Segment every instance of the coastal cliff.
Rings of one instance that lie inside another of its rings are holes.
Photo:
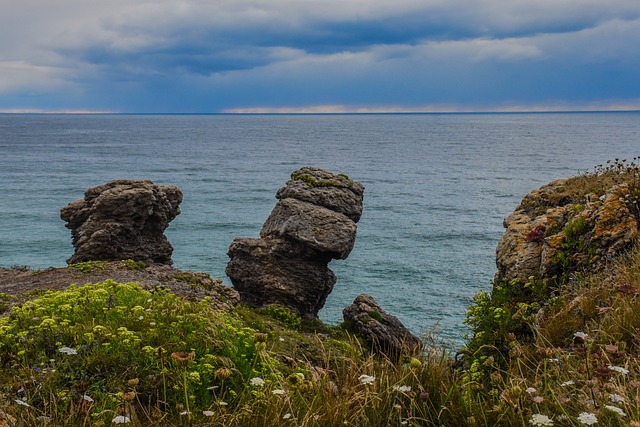
[[[496,251],[497,272],[491,291],[477,294],[466,321],[472,329],[463,349],[452,349],[430,334],[418,341],[366,294],[345,309],[345,324],[335,327],[322,324],[312,313],[286,304],[238,303],[243,298],[236,290],[203,273],[186,272],[170,267],[170,250],[159,259],[92,259],[72,263],[66,267],[35,271],[26,268],[0,269],[0,425],[159,425],[370,426],[407,425],[479,426],[640,425],[640,299],[640,250],[637,246],[640,193],[640,174],[635,163],[613,162],[581,176],[553,182],[528,194],[505,221],[505,232]],[[283,224],[305,211],[296,205],[330,204],[348,231],[362,215],[361,203],[350,210],[343,210],[327,190],[311,200],[303,179],[294,179],[276,194],[280,202],[264,226],[262,239],[278,238],[291,247],[294,240],[309,240],[312,247],[298,250],[327,260],[346,257],[352,245],[351,233],[344,233],[347,244],[336,246],[335,239],[303,239],[309,232],[297,226],[293,235]],[[118,247],[139,241],[135,236]]]

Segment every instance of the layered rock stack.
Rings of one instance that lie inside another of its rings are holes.
[[[84,261],[97,260],[111,261],[131,259],[149,264],[172,264],[172,257],[173,248],[163,233],[170,223],[180,212],[179,206],[183,196],[181,190],[174,186],[161,186],[147,180],[116,180],[86,191],[83,199],[71,203],[61,210],[61,218],[67,222],[66,227],[71,229],[73,245],[75,249],[73,256],[66,261],[70,264]]]
[[[338,175],[316,168],[305,167],[292,173],[291,178],[276,194],[278,201],[262,228],[259,239],[249,238],[236,238],[230,246],[228,254],[230,258],[226,271],[243,302],[255,307],[262,307],[272,304],[279,304],[290,308],[302,316],[315,317],[324,304],[336,281],[336,277],[328,267],[330,259],[346,259],[355,244],[356,224],[362,214],[364,186],[343,175]]]

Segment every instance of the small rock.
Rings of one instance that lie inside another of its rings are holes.
[[[373,298],[366,294],[359,294],[352,304],[343,310],[343,319],[354,333],[362,337],[368,344],[373,351],[387,356],[393,359],[397,359],[402,355],[413,355],[418,353],[422,346],[420,339],[412,334],[397,318],[385,312]]]

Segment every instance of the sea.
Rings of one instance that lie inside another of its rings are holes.
[[[162,185],[176,185],[185,193],[180,214],[165,232],[174,248],[173,259],[176,268],[206,272],[231,284],[225,273],[228,247],[235,237],[256,237],[276,202],[275,193],[299,167],[312,166],[347,175],[365,186],[364,211],[358,226],[355,248],[347,259],[329,263],[338,280],[319,317],[329,324],[342,322],[342,311],[360,292],[372,295],[388,313],[396,316],[411,330],[458,346],[469,332],[464,323],[466,310],[477,292],[490,290],[495,269],[495,249],[503,231],[503,219],[515,209],[525,194],[551,181],[587,172],[611,159],[629,159],[640,155],[640,112],[603,112],[597,113],[407,114],[237,115],[0,115],[0,267],[27,265],[34,269],[65,266],[73,251],[70,232],[59,217],[60,208],[83,197],[84,190],[115,179],[149,179]]]

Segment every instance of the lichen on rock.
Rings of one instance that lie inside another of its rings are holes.
[[[588,270],[593,273],[607,267],[612,259],[630,248],[638,236],[638,218],[630,207],[630,185],[624,182],[614,183],[607,187],[592,191],[600,177],[594,175],[586,177],[577,177],[570,180],[557,180],[527,194],[516,210],[504,220],[506,230],[499,242],[496,253],[497,272],[494,283],[509,283],[515,279],[523,284],[532,279],[561,281],[572,273]]]

